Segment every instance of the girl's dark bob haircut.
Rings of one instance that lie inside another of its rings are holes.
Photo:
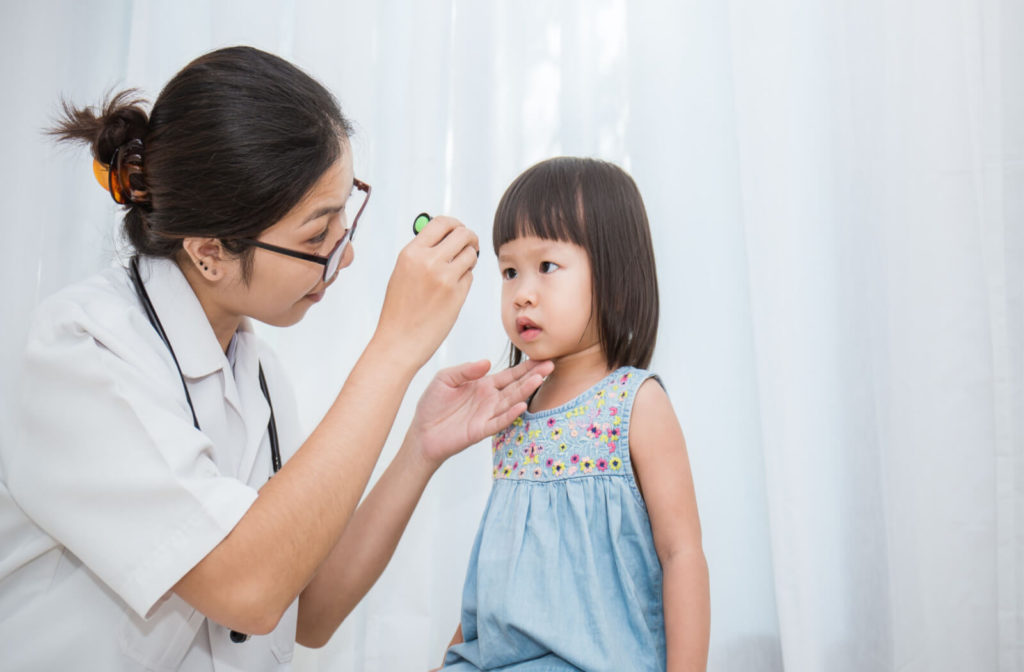
[[[594,308],[600,342],[610,370],[621,366],[648,367],[655,347],[659,315],[659,299],[654,255],[647,214],[635,181],[624,170],[609,162],[587,158],[557,157],[537,163],[517,177],[503,194],[496,211],[492,235],[495,255],[503,244],[520,237],[531,236],[577,244],[587,251],[591,266]],[[509,361],[512,367],[522,361],[523,353],[512,344]]]

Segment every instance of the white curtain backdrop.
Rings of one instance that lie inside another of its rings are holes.
[[[500,366],[505,343],[498,312],[499,285],[489,235],[494,206],[508,182],[533,162],[559,153],[597,156],[618,162],[634,175],[647,202],[656,246],[663,315],[654,367],[663,376],[687,435],[712,579],[711,671],[1024,672],[1024,0],[800,0],[350,1],[302,0],[145,2],[54,0],[4,4],[0,10],[3,276],[1,425],[6,433],[26,319],[40,298],[113,262],[118,251],[116,208],[94,182],[85,151],[58,148],[40,132],[57,114],[59,96],[94,104],[112,87],[137,86],[152,98],[181,65],[210,49],[244,42],[293,60],[332,89],[355,125],[356,174],[375,187],[351,267],[302,323],[288,330],[260,329],[292,370],[305,422],[317,422],[371,334],[395,253],[409,239],[411,218],[422,210],[454,213],[479,233],[484,247],[473,290],[450,337],[412,386],[380,465],[394,454],[422,386],[436,369],[484,356]],[[473,535],[489,489],[489,449],[482,443],[451,460],[433,479],[388,570],[324,650],[297,652],[295,669],[387,672],[435,667],[458,621],[462,580]]]

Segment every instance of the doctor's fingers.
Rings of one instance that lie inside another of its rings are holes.
[[[469,229],[460,225],[452,230],[432,248],[440,259],[453,262],[467,249],[472,251],[474,257],[479,257],[479,240],[477,235]]]
[[[428,247],[434,247],[454,230],[461,228],[466,228],[464,224],[454,217],[440,215],[431,219],[429,223],[414,239],[418,244]]]
[[[528,388],[530,380],[534,375],[539,376],[541,380],[552,372],[554,367],[553,363],[547,360],[531,360],[527,359],[516,366],[494,373],[494,386],[503,392],[510,391],[514,395],[521,393],[515,387],[521,387],[525,384]]]
[[[470,276],[470,282],[472,272],[476,265],[478,260],[478,253],[472,246],[466,246],[451,260],[450,264],[453,272],[461,279]]]

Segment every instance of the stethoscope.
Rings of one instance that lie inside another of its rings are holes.
[[[197,430],[201,431],[195,409],[183,374],[179,362],[141,279],[138,267],[138,259],[136,255],[130,261],[130,276],[137,294],[149,321],[169,351],[179,374],[187,402],[191,412],[194,426]],[[264,373],[260,362],[259,367],[259,379],[260,387],[270,410],[270,417],[268,423],[268,430],[271,452],[271,460],[273,473],[277,473],[281,468],[281,462],[275,417]],[[245,642],[250,636],[233,630],[229,633],[232,642],[239,643]]]

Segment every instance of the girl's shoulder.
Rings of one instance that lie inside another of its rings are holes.
[[[552,411],[557,412],[569,408],[590,405],[600,408],[608,406],[617,407],[621,410],[628,410],[631,406],[640,387],[649,379],[654,379],[661,385],[660,378],[652,371],[630,366],[623,366],[612,371],[599,381],[572,401]]]
[[[650,370],[629,366],[624,366],[616,369],[588,391],[585,396],[601,406],[610,405],[618,408],[618,413],[629,416],[642,390],[652,387],[656,387],[664,391],[664,386],[659,375]],[[649,381],[654,381],[658,385],[644,385]]]

